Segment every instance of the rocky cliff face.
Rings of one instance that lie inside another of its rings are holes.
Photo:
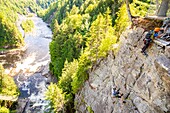
[[[170,112],[170,47],[163,48],[153,43],[149,49],[148,47],[148,57],[143,56],[140,51],[143,46],[144,31],[141,27],[133,30],[128,30],[121,35],[120,39],[120,43],[117,52],[110,53],[107,58],[99,61],[93,68],[89,74],[89,80],[85,82],[84,86],[77,94],[75,99],[76,109],[78,113],[86,113],[90,112],[99,113],[159,113]],[[127,103],[123,103],[122,99],[113,98],[111,94],[112,90],[111,90],[113,85],[117,86],[124,95],[125,101]]]

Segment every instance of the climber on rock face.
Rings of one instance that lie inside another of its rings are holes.
[[[143,38],[144,43],[144,47],[142,49],[141,53],[145,54],[146,56],[146,50],[149,46],[152,41],[151,37],[153,33],[151,32],[153,31],[149,31],[146,35],[144,39]]]
[[[124,95],[120,93],[120,88],[117,89],[117,87],[113,87],[112,94],[113,97],[118,98],[120,98]]]
[[[120,93],[120,88],[117,89],[117,87],[115,85],[112,89],[112,97],[115,98],[120,98],[122,103],[126,103],[124,96],[123,98],[123,93]],[[116,101],[112,102],[115,103],[115,102]]]
[[[144,47],[142,49],[141,53],[142,53],[147,56],[146,50],[149,46],[151,42],[152,42],[154,38],[158,36],[158,32],[160,31],[160,28],[155,28],[154,31],[150,30],[146,35],[144,39],[143,38],[144,43]]]

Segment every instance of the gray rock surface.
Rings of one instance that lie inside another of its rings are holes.
[[[169,77],[170,70],[169,47],[164,49],[153,43],[151,47],[148,48],[147,52],[149,56],[145,57],[141,52],[141,48],[143,47],[143,42],[144,34],[146,34],[142,28],[138,28],[133,30],[128,30],[121,35],[120,39],[120,43],[117,52],[114,52],[114,55],[111,51],[107,58],[103,59],[97,67],[93,68],[89,75],[89,79],[85,82],[84,86],[77,94],[75,98],[77,113],[88,113],[87,107],[90,106],[95,113],[159,113],[170,112],[170,75]],[[124,95],[124,98],[118,99],[120,98],[113,98],[111,94],[113,85],[117,86]],[[124,99],[126,103],[122,103]]]

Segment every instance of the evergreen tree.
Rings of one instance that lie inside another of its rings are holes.
[[[4,72],[4,69],[2,65],[0,65],[0,94],[5,95],[13,96],[16,95],[16,96],[20,94],[19,93],[16,85],[13,79],[13,78],[8,75],[7,76]]]
[[[74,108],[73,110],[74,106],[74,94],[72,92],[72,88],[71,84],[73,80],[72,79],[73,76],[76,72],[78,68],[78,62],[77,60],[73,60],[73,62],[69,63],[68,62],[68,61],[65,62],[64,67],[62,71],[62,76],[61,76],[59,81],[58,83],[58,87],[62,89],[65,94],[65,102],[66,100],[65,106],[68,112],[69,111],[70,113],[74,113]]]
[[[14,24],[7,20],[3,14],[1,12],[0,14],[0,48],[9,48],[18,47],[24,44],[23,39],[20,32],[18,30],[15,25],[16,24]]]
[[[51,101],[50,102],[50,103],[52,107],[54,110],[54,112],[58,112],[62,110],[64,110],[64,105],[65,101],[64,100],[64,96],[63,91],[59,88],[58,87],[56,84],[51,83],[48,87],[48,91],[46,93],[46,99]]]
[[[104,19],[102,14],[99,14],[96,20],[93,22],[91,27],[90,28],[90,37],[86,38],[88,39],[87,44],[87,48],[88,46],[91,55],[89,56],[92,58],[89,58],[93,61],[95,61],[97,59],[98,55],[98,48],[101,42],[101,38],[102,40],[104,33],[103,35],[103,30],[104,24],[103,24],[105,20]]]
[[[19,95],[19,91],[12,77],[8,75],[5,74],[3,66],[0,64],[0,95],[7,96],[12,96],[16,97],[15,96],[17,97]],[[1,100],[0,103],[0,112],[3,113],[9,113],[9,109],[10,109],[13,103],[12,101]]]
[[[99,48],[99,57],[103,57],[106,56],[108,51],[111,50],[113,44],[115,44],[117,40],[117,38],[114,34],[114,30],[112,26],[112,22],[111,15],[110,17],[111,12],[109,8],[107,8],[107,10],[104,15],[104,20],[105,18],[103,30],[104,30],[104,35],[102,40],[101,41]]]

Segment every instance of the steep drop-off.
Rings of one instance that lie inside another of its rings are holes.
[[[148,58],[141,54],[141,49],[143,46],[143,39],[145,34],[143,28],[138,28],[131,30],[127,30],[121,35],[120,39],[120,43],[118,49],[113,53],[111,51],[107,58],[99,60],[97,64],[90,70],[89,75],[89,79],[85,82],[84,86],[76,95],[75,100],[75,104],[77,112],[90,112],[94,111],[96,113],[155,113],[159,113],[170,112],[170,68],[170,48],[167,47],[165,48],[160,47],[154,43],[148,49]],[[113,98],[111,94],[113,85],[117,86],[127,99],[125,104],[121,99]]]

